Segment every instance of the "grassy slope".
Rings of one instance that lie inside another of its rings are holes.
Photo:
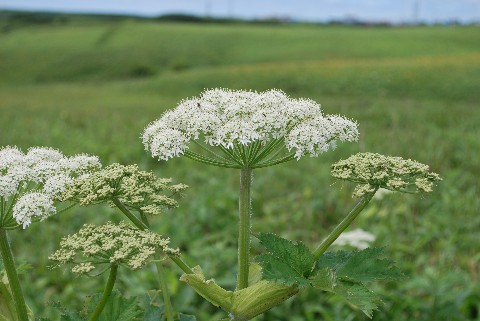
[[[438,312],[432,302],[446,300],[451,313],[470,313],[469,300],[460,301],[452,292],[459,286],[475,294],[467,280],[476,277],[479,267],[475,247],[479,240],[473,233],[480,225],[476,212],[479,207],[477,178],[480,173],[480,163],[475,151],[479,151],[480,45],[477,40],[478,28],[450,28],[356,29],[339,27],[158,24],[127,22],[78,24],[56,27],[23,28],[0,35],[0,145],[15,144],[25,148],[34,145],[56,146],[68,153],[88,152],[100,155],[105,162],[139,163],[146,168],[156,168],[162,175],[171,176],[192,186],[183,205],[176,212],[182,219],[159,228],[169,230],[183,249],[213,271],[221,271],[233,265],[232,236],[236,230],[224,230],[228,223],[234,221],[236,173],[200,167],[183,158],[159,165],[144,152],[138,137],[143,127],[182,98],[198,94],[203,88],[222,87],[262,90],[274,87],[282,89],[293,96],[312,98],[322,103],[327,113],[341,113],[359,121],[362,137],[359,145],[345,145],[319,159],[310,159],[258,172],[256,176],[255,230],[272,231],[311,243],[323,238],[322,232],[342,215],[351,202],[348,196],[351,187],[325,189],[332,181],[328,176],[328,164],[359,149],[414,158],[430,165],[445,178],[437,194],[427,199],[400,197],[372,206],[372,212],[363,218],[360,226],[377,233],[380,245],[387,244],[410,277],[410,283],[386,293],[413,298],[403,306],[395,297],[386,298],[389,312],[379,313],[378,319],[427,318]],[[42,272],[29,293],[36,311],[41,310],[42,301],[62,290],[66,299],[78,296],[78,281],[67,282],[68,276],[56,276],[42,267],[46,261],[33,261]],[[16,235],[31,241],[46,243],[43,258],[52,250],[56,243],[42,233],[62,226],[60,236],[86,221],[82,216],[66,216],[32,228],[31,233]],[[299,320],[318,317],[318,307],[298,306]],[[18,244],[23,259],[31,261],[30,251]],[[48,290],[43,298],[34,297],[35,290],[47,286]],[[185,310],[195,298],[182,292]],[[218,251],[225,251],[225,263],[208,263],[217,261]],[[431,286],[438,283],[445,284],[447,294]],[[220,277],[226,285],[233,281],[225,275]],[[314,230],[305,231],[305,226],[319,226]],[[137,282],[126,277],[123,283]],[[458,276],[451,281],[451,272]]]

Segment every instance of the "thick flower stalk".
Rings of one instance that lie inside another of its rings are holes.
[[[357,124],[341,116],[333,115],[323,115],[319,104],[309,99],[292,99],[280,90],[272,90],[259,93],[250,91],[239,91],[223,89],[213,89],[204,91],[199,97],[184,100],[174,109],[163,114],[161,118],[150,124],[145,130],[142,137],[145,148],[151,152],[152,156],[164,160],[183,155],[198,161],[212,165],[237,168],[256,168],[269,166],[295,159],[300,159],[303,155],[317,156],[321,153],[335,147],[336,141],[356,141],[358,137]],[[198,144],[203,153],[198,153],[190,148],[190,141]]]
[[[220,89],[205,90],[199,97],[183,100],[176,108],[165,113],[145,129],[142,137],[145,148],[150,151],[153,157],[164,160],[183,155],[196,161],[215,166],[240,169],[238,261],[237,290],[248,287],[249,266],[252,169],[275,165],[308,155],[314,157],[335,147],[337,141],[356,141],[358,137],[357,124],[339,115],[323,115],[319,104],[309,99],[292,99],[279,89],[262,92]]]
[[[165,254],[174,255],[179,255],[178,249],[173,249],[169,247],[170,240],[148,230],[140,230],[128,224],[121,222],[118,224],[108,222],[99,226],[85,224],[77,233],[65,237],[61,240],[59,249],[48,258],[55,261],[55,266],[70,264],[73,265],[72,272],[79,274],[87,274],[98,267],[107,266],[108,269],[112,264],[120,266],[124,266],[132,270],[138,269],[150,262],[156,252],[160,251]]]
[[[354,197],[361,197],[379,188],[406,193],[416,193],[421,192],[426,193],[431,192],[435,182],[441,180],[439,175],[429,171],[429,166],[416,161],[399,157],[386,156],[374,153],[358,153],[345,160],[342,160],[332,165],[332,176],[359,184],[354,191]]]

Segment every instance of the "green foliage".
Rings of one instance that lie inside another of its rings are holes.
[[[256,260],[262,267],[263,277],[267,280],[278,282],[287,285],[296,285],[300,287],[311,285],[315,288],[335,294],[345,299],[348,303],[364,312],[368,317],[372,318],[372,312],[380,301],[378,297],[365,286],[364,282],[371,282],[379,280],[394,280],[404,277],[400,271],[391,260],[381,257],[384,251],[380,248],[370,248],[360,251],[338,251],[325,253],[315,262],[313,255],[303,243],[295,243],[270,233],[265,234],[261,233],[258,237],[269,253],[257,256]]]
[[[368,248],[361,251],[355,251],[351,252],[343,251],[328,252],[321,256],[316,263],[316,268],[320,270],[323,269],[327,269],[335,273],[337,278],[342,278],[360,282],[368,282],[378,280],[395,280],[403,277],[403,275],[399,269],[395,266],[392,260],[380,257],[384,255],[384,249],[380,248]]]
[[[106,304],[99,319],[101,321],[131,321],[135,320],[150,321],[155,321],[164,320],[164,310],[163,303],[159,303],[157,297],[151,297],[150,293],[139,297],[124,298],[119,291],[113,291]],[[86,321],[98,303],[102,294],[98,293],[91,296],[85,301],[83,311],[76,312],[64,307],[58,302],[50,304],[60,312],[60,321]],[[196,321],[195,316],[179,313],[177,320],[182,321]],[[37,318],[36,321],[44,321],[50,319],[42,318]]]
[[[349,303],[363,311],[368,317],[372,318],[372,311],[377,308],[379,298],[362,283],[380,280],[394,280],[404,277],[400,271],[390,259],[380,258],[384,251],[380,248],[368,248],[361,251],[355,251],[351,252],[343,251],[327,252],[319,258],[316,263],[317,274],[313,279],[312,285],[316,288],[336,294],[343,298]]]
[[[108,299],[106,304],[100,316],[99,321],[124,321],[141,320],[143,312],[139,306],[136,297],[127,298],[123,297],[119,291],[113,291]],[[86,315],[90,315],[93,311],[97,305],[102,295],[103,294],[99,293],[94,295],[90,298],[90,302],[87,304]]]
[[[180,313],[179,315],[179,319],[177,320],[182,321],[196,321],[196,317],[192,315],[189,315]]]
[[[304,286],[309,284],[307,279],[311,274],[315,259],[313,255],[305,245],[300,242],[296,243],[282,238],[272,233],[261,233],[258,237],[261,243],[269,253],[257,256],[256,260],[262,267],[263,276],[266,280],[270,280],[282,283],[286,285],[291,285],[296,284],[299,286]]]

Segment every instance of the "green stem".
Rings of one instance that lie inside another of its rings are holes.
[[[174,312],[173,307],[171,303],[168,287],[166,279],[165,269],[160,261],[156,261],[155,263],[159,280],[160,286],[162,293],[165,311],[166,321],[174,321]],[[143,212],[140,212],[141,219],[144,224],[150,229],[150,225],[146,216]],[[155,252],[155,259],[160,260],[159,254]]]
[[[3,302],[5,302],[7,306],[8,310],[8,315],[5,315],[5,319],[10,320],[15,319],[15,312],[14,301],[8,288],[8,283],[4,283],[3,281],[0,281],[0,294],[1,294],[3,298]]]
[[[248,287],[249,262],[250,242],[250,226],[251,204],[252,169],[248,168],[243,168],[240,173],[240,185],[239,208],[239,228],[238,251],[238,266],[237,287],[237,291]]]
[[[88,321],[97,321],[106,304],[109,297],[110,297],[116,278],[118,268],[118,264],[112,264],[111,267],[109,275],[108,280],[101,298],[90,317],[89,317]]]
[[[0,229],[0,249],[3,262],[7,275],[14,300],[17,314],[19,321],[28,321],[27,309],[17,273],[13,257],[7,235],[6,231],[4,229]]]
[[[365,195],[361,198],[350,212],[334,229],[327,237],[317,248],[314,252],[314,256],[316,260],[320,257],[341,234],[353,221],[355,219],[371,200],[378,188],[372,192]]]
[[[141,230],[148,230],[148,226],[147,226],[123,205],[118,198],[114,197],[111,200],[127,217],[135,226]]]
[[[174,312],[173,307],[171,303],[169,292],[167,284],[165,270],[163,267],[161,262],[157,262],[155,263],[157,270],[157,272],[161,289],[162,292],[165,311],[166,320],[169,321],[173,321],[174,319]]]

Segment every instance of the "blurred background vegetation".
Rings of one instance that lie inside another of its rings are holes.
[[[111,18],[32,15],[38,19],[12,19],[0,14],[0,146],[17,145],[24,149],[33,146],[52,146],[68,154],[87,153],[99,155],[104,165],[114,162],[125,164],[137,163],[144,169],[189,185],[180,207],[155,220],[155,230],[171,237],[191,265],[198,264],[222,285],[233,289],[235,281],[238,172],[234,170],[212,168],[181,158],[159,163],[144,151],[139,137],[144,127],[182,99],[197,95],[205,88],[221,87],[262,91],[273,88],[281,89],[293,97],[308,97],[321,103],[326,113],[343,115],[359,121],[361,136],[359,144],[341,144],[336,150],[323,155],[256,171],[253,192],[254,232],[273,232],[293,240],[300,240],[313,248],[355,203],[351,196],[353,186],[335,181],[329,175],[330,164],[360,150],[414,159],[427,164],[445,180],[428,196],[390,195],[375,200],[353,225],[375,234],[375,246],[383,246],[407,276],[405,280],[376,286],[384,301],[373,320],[480,320],[480,214],[479,180],[480,170],[480,47],[479,26],[424,27],[362,27],[228,23],[177,23],[119,17]],[[74,278],[67,270],[50,270],[47,256],[53,252],[62,236],[76,231],[82,224],[121,219],[120,213],[104,207],[78,209],[11,234],[17,262],[32,265],[21,277],[29,306],[39,315],[55,320],[59,316],[50,303],[60,300],[63,305],[79,309],[86,294],[102,290],[98,279]],[[363,314],[322,293],[307,291],[256,320],[365,320]],[[172,265],[168,276],[176,310],[197,315],[199,320],[217,320],[224,315],[178,281],[180,271]],[[129,296],[157,288],[153,272],[147,269],[139,273],[120,272],[119,289]],[[255,242],[254,252],[262,249]]]

